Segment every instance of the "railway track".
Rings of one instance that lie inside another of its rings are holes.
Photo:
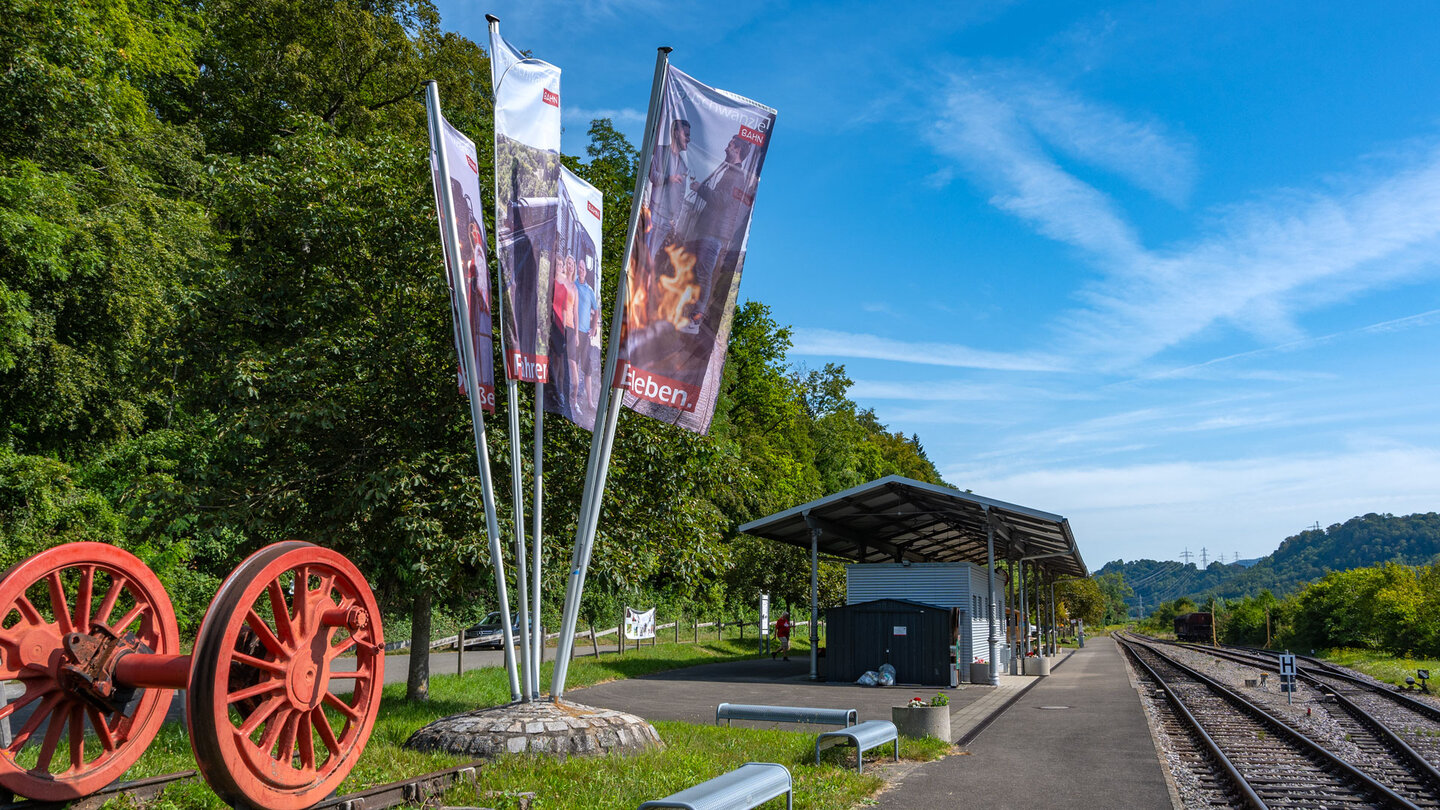
[[[483,762],[475,761],[466,764],[367,789],[355,793],[333,796],[318,803],[310,810],[383,810],[403,805],[426,805],[452,787],[462,783],[475,784]],[[110,800],[124,795],[133,803],[155,801],[168,787],[197,778],[196,771],[187,771],[127,782],[119,782],[93,794],[69,803],[32,800],[14,801],[0,793],[0,810],[96,810]],[[530,807],[534,794],[518,794],[519,806],[522,810]]]
[[[1201,800],[1212,806],[1239,806],[1255,808],[1440,808],[1440,790],[1426,773],[1416,771],[1413,763],[1391,754],[1383,745],[1375,747],[1375,759],[1363,768],[1349,762],[1221,684],[1132,636],[1118,638],[1125,650],[1170,706],[1174,717],[1165,721],[1186,727],[1169,732],[1170,736],[1190,741],[1195,750],[1179,753],[1199,774]]]

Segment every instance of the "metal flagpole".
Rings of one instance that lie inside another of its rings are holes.
[[[472,419],[472,427],[482,488],[490,555],[494,572],[502,622],[502,635],[512,700],[518,700],[520,693],[504,572],[489,464],[483,412],[478,383],[478,370],[475,366],[473,340],[468,324],[463,324],[460,333],[462,345],[461,365],[464,371]],[[426,84],[426,97],[432,147],[439,173],[439,185],[445,222],[442,228],[449,254],[454,260],[455,269],[460,270],[460,243],[452,194],[450,189],[448,160],[444,149],[438,83],[429,80]],[[462,305],[462,313],[469,313],[468,292],[463,274],[460,279],[449,279]]]
[[[529,684],[533,681],[532,669],[538,666],[532,662],[531,627],[524,527],[523,496],[523,477],[520,450],[520,435],[518,411],[518,381],[507,378],[507,398],[512,487],[513,531],[517,571],[517,583],[520,618],[520,654],[522,689],[522,701],[529,702],[535,695]],[[506,367],[510,364],[504,337],[504,283],[497,299],[497,311],[500,315],[502,355],[507,358]],[[502,77],[494,74],[495,61],[492,57],[492,95],[498,99],[498,90]],[[488,15],[492,43],[498,36],[498,18]],[[502,212],[496,210],[496,247],[497,259],[499,252],[499,223]]]
[[[671,47],[659,47],[655,71],[624,249],[618,280],[610,333],[597,408],[597,418],[590,454],[565,599],[561,631],[552,678],[552,699],[558,701],[562,696],[571,654],[585,576],[593,545],[615,432],[623,397],[612,389],[619,358],[619,341],[625,317],[628,294],[628,273],[639,214],[639,204],[653,154],[656,126]],[[598,417],[602,411],[605,415],[603,429]]]
[[[537,700],[540,695],[540,680],[544,646],[543,627],[541,621],[541,577],[542,555],[541,542],[543,534],[542,521],[544,408],[543,403],[544,383],[536,383],[535,390],[533,440],[533,515],[532,536],[533,606],[532,613],[536,627],[533,638],[533,654],[534,668],[531,678],[531,691]]]

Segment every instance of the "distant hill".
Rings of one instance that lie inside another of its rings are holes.
[[[1107,563],[1097,574],[1120,572],[1135,593],[1128,601],[1133,615],[1148,614],[1158,604],[1187,596],[1198,603],[1212,595],[1229,599],[1257,594],[1265,588],[1282,597],[1331,572],[1392,562],[1416,565],[1440,561],[1440,513],[1433,512],[1403,516],[1369,514],[1320,530],[1305,531],[1285,539],[1274,553],[1262,558],[1226,564],[1215,562],[1202,571],[1195,564],[1143,559],[1130,562],[1118,561]]]

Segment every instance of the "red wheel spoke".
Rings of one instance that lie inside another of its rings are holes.
[[[355,646],[355,638],[352,636],[345,639],[329,648],[325,655],[325,660],[326,664]]]
[[[332,671],[329,675],[330,680],[345,679],[357,679],[370,680],[370,673],[367,671]]]
[[[277,658],[290,658],[290,653],[258,614],[251,608],[246,614],[246,623],[256,635],[264,646]]]
[[[348,717],[351,722],[358,721],[362,715],[359,710],[345,703],[336,694],[327,692],[324,696],[323,702],[342,712]]]
[[[341,752],[341,746],[335,735],[334,731],[330,724],[329,718],[322,707],[317,707],[310,712],[311,722],[315,729],[319,731],[322,742],[330,753],[331,758],[338,757]]]
[[[36,769],[43,772],[49,769],[61,735],[65,729],[65,720],[69,717],[71,706],[67,703],[63,703],[59,711],[55,711],[51,714],[45,736],[38,755]]]
[[[227,704],[232,704],[284,689],[284,680],[269,680],[229,694],[226,699]]]
[[[241,663],[271,674],[283,677],[287,674],[285,667],[279,663],[266,660],[243,654],[238,652],[233,652],[233,660],[237,663]]]
[[[124,589],[127,583],[126,577],[117,573],[112,573],[112,582],[93,618],[92,624],[103,624],[108,626],[111,614],[120,594]]]
[[[73,629],[68,605],[61,580],[59,571],[53,571],[46,577],[49,588],[49,593],[53,615],[62,635],[70,634]]]
[[[23,619],[32,626],[42,625],[47,624],[38,610],[24,594],[18,596],[15,605],[21,614]]]
[[[12,754],[18,752],[61,701],[63,697],[53,689],[44,699],[24,725],[14,736],[11,745],[7,750]]]
[[[292,598],[294,602],[294,614],[296,622],[295,632],[299,638],[307,635],[307,629],[310,625],[309,618],[306,614],[310,603],[308,582],[309,572],[307,566],[301,565],[296,568],[294,572],[295,579],[292,584]]]
[[[127,628],[131,626],[139,616],[148,612],[149,606],[142,603],[138,603],[125,614],[119,621],[112,625],[110,629],[117,635],[123,635]]]
[[[299,711],[289,711],[281,725],[281,731],[278,741],[278,745],[274,757],[275,761],[283,764],[287,767],[292,767],[295,756],[296,741],[298,728],[303,713]]]
[[[59,688],[52,683],[40,689],[28,691],[19,699],[0,708],[0,719],[4,719],[35,700],[54,692]]]
[[[316,760],[313,736],[313,728],[309,711],[296,718],[300,720],[297,738],[299,756],[302,770],[313,772],[316,768]]]
[[[324,607],[328,608],[336,605],[331,596],[334,588],[335,578],[334,574],[327,574],[321,578],[320,587],[315,591],[325,603]]]
[[[267,700],[258,707],[245,720],[237,730],[239,734],[247,738],[279,709],[286,702],[284,696],[277,696]]]
[[[69,741],[70,769],[66,772],[73,772],[83,769],[84,763],[84,713],[79,705],[74,705],[70,713],[69,734]]]
[[[297,641],[289,608],[286,602],[282,588],[278,580],[273,580],[267,584],[267,591],[279,636],[285,643],[295,645]]]
[[[77,596],[76,605],[73,618],[73,625],[79,633],[90,633],[90,613],[92,605],[94,578],[96,568],[93,564],[82,567],[82,577]]]
[[[95,730],[103,749],[107,752],[113,752],[117,746],[114,736],[105,718],[96,709],[87,707],[87,712],[92,726]]]
[[[274,712],[267,722],[266,727],[258,748],[265,756],[269,757],[281,733],[290,720],[291,711],[283,708],[279,711]]]

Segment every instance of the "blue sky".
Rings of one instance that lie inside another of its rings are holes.
[[[793,360],[813,367],[842,362],[855,382],[851,396],[896,430],[917,434],[946,479],[955,486],[1068,516],[1091,568],[1119,558],[1257,557],[1315,522],[1324,527],[1367,512],[1410,513],[1440,506],[1440,113],[1440,7],[1428,4],[1206,3],[728,3],[440,0],[445,27],[486,43],[484,13],[496,13],[510,42],[562,67],[566,152],[583,154],[589,118],[607,116],[638,143],[658,45],[673,46],[672,62],[698,79],[774,106],[780,114],[757,201],[741,296],[765,302],[794,333]]]

